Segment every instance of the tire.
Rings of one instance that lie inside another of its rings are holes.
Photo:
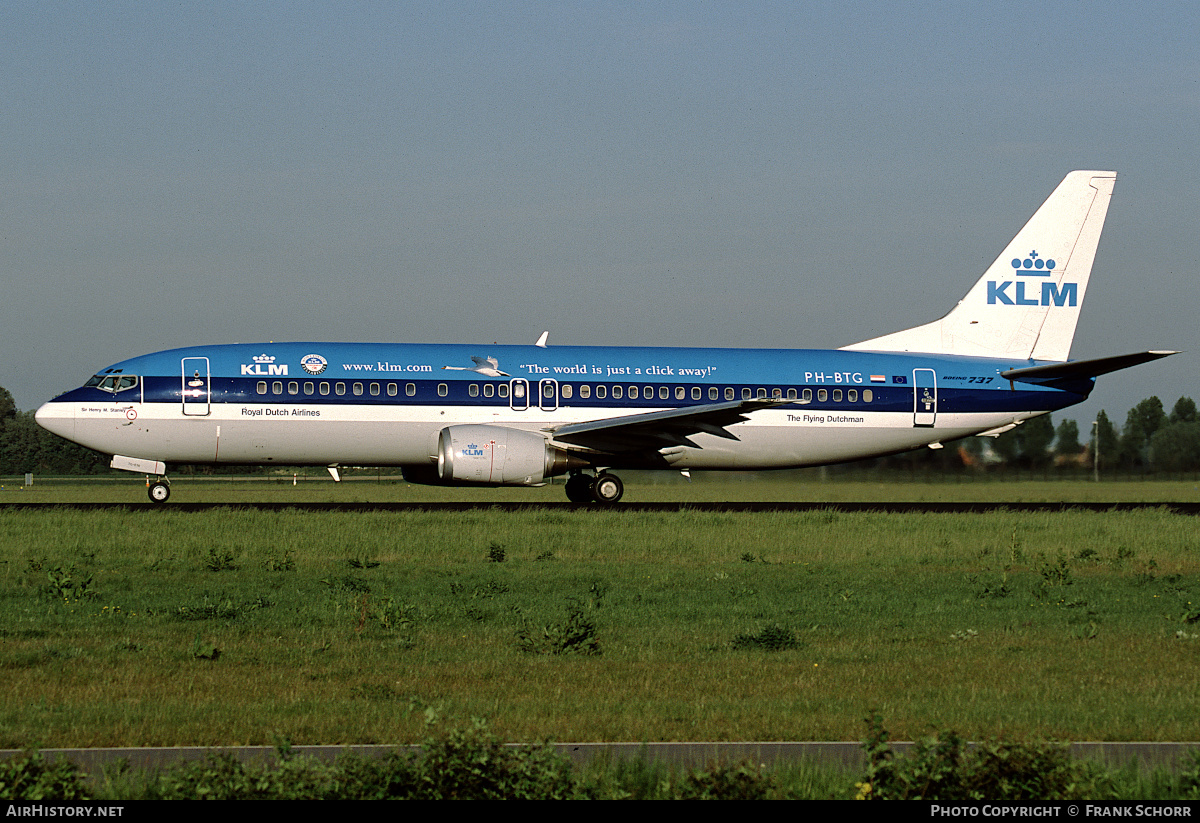
[[[591,491],[592,479],[590,476],[582,474],[576,474],[570,476],[567,480],[565,486],[566,495],[569,501],[575,503],[588,503],[592,501]]]
[[[163,482],[156,482],[148,487],[148,495],[150,500],[156,504],[161,504],[166,502],[170,496],[170,486]]]
[[[591,498],[596,504],[609,505],[617,503],[623,495],[623,482],[615,475],[605,473],[597,476],[591,484]]]

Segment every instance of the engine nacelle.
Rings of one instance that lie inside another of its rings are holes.
[[[495,485],[541,485],[545,479],[590,464],[571,453],[552,445],[539,433],[498,426],[480,425],[458,425],[445,428],[439,433],[437,473],[443,483],[461,483]]]

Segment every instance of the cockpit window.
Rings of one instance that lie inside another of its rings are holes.
[[[112,393],[121,392],[136,387],[138,383],[138,377],[133,375],[116,374],[100,375],[93,376],[84,387],[94,387]]]

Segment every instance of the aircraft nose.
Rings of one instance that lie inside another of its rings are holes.
[[[35,420],[42,428],[67,439],[73,439],[75,424],[73,405],[49,402],[42,405],[35,413]]]

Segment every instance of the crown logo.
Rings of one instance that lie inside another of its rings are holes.
[[[252,360],[256,363],[273,363],[277,359],[273,356],[264,353],[264,354],[253,356]]]
[[[1049,276],[1056,265],[1056,261],[1052,259],[1041,259],[1036,250],[1032,250],[1024,260],[1014,258],[1010,263],[1019,276]]]

